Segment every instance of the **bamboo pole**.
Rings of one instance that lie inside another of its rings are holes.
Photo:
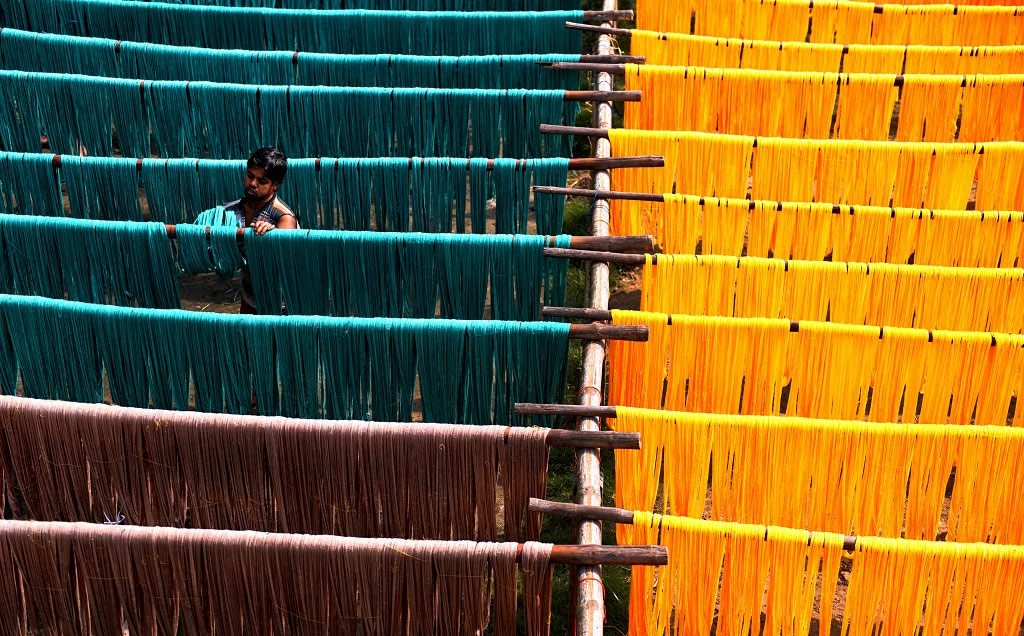
[[[573,571],[576,616],[574,636],[603,636],[606,602],[601,566],[583,566]],[[597,406],[603,402],[604,369],[606,354],[606,343],[602,341],[591,341],[584,344],[579,399],[581,405]],[[603,480],[601,472],[601,458],[599,449],[582,449],[577,454],[577,477],[576,490],[579,504],[600,505],[603,499]],[[594,262],[589,265],[586,298],[588,307],[607,310],[610,296],[610,270],[607,262]],[[576,527],[576,542],[585,550],[600,550],[603,540],[601,523],[594,520],[581,520]],[[595,199],[592,211],[590,235],[602,237],[609,236],[610,207],[606,200]],[[592,122],[600,129],[607,130],[613,126],[613,109],[609,100],[595,104]],[[595,190],[611,190],[610,174],[603,169],[593,174]],[[611,75],[599,72],[594,78],[597,90],[613,92],[614,84]],[[601,431],[601,421],[596,418],[579,418],[576,428],[581,431]],[[598,37],[598,55],[609,55],[614,53],[611,40],[605,33]],[[610,142],[599,138],[595,146],[595,157],[607,158],[612,156]],[[617,7],[617,0],[603,0],[603,10],[614,11]],[[600,26],[610,28],[613,24],[607,20]]]
[[[601,139],[608,139],[608,129],[604,128],[596,128],[572,126],[540,124],[540,132],[544,134],[569,135],[578,136],[593,137]]]
[[[586,506],[568,503],[553,502],[536,498],[531,498],[528,507],[530,512],[563,516],[575,519],[594,519],[628,525],[633,525],[634,512],[618,508],[597,506]],[[851,551],[855,550],[857,537],[853,536],[844,536],[844,550]]]
[[[651,202],[664,202],[664,194],[595,190],[589,189],[565,188],[550,186],[533,186],[533,192],[537,194],[545,194],[569,196],[576,196],[587,198],[617,200],[631,200]],[[748,208],[753,212],[758,202],[767,203],[769,201],[759,200],[749,200]],[[843,213],[843,206],[833,205],[831,210],[834,215]],[[704,197],[699,197],[698,205],[705,205]],[[863,206],[847,205],[851,212],[856,208]],[[776,205],[781,209],[783,202],[771,201]]]
[[[595,321],[610,321],[613,317],[611,311],[607,310],[588,308],[562,307],[547,307],[542,307],[541,314],[545,317],[554,317],[570,319],[577,319]]]
[[[623,64],[627,63],[644,64],[647,58],[643,56],[623,55],[619,54],[603,55],[579,55],[579,62],[587,62],[613,64]],[[538,61],[537,64],[544,65],[550,64],[550,62]]]
[[[628,29],[624,29],[601,25],[594,25],[572,22],[566,22],[565,25],[568,29],[584,31],[598,33],[604,35],[623,36],[628,37],[632,35],[632,30]]]
[[[625,63],[590,62],[546,62],[542,65],[551,70],[580,71],[592,71],[605,72],[611,75],[621,76],[625,74]]]

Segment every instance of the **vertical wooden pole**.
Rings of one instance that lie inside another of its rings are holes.
[[[575,573],[578,588],[576,632],[579,636],[602,636],[606,609],[601,566],[581,566]],[[597,407],[603,403],[603,378],[606,350],[606,341],[588,341],[584,343],[581,388],[579,404]],[[577,453],[578,473],[578,503],[585,505],[602,505],[603,479],[601,472],[600,451],[596,449],[582,449]],[[609,264],[601,262],[590,263],[587,293],[587,307],[608,310],[609,301]],[[591,224],[591,235],[598,236],[609,236],[609,200],[595,199]],[[599,521],[583,520],[578,524],[577,541],[580,545],[600,545],[602,541],[602,527]],[[612,107],[610,102],[597,102],[595,106],[595,127],[609,130],[612,126]],[[595,190],[611,190],[610,176],[607,170],[594,171]],[[598,431],[601,426],[600,418],[585,417],[578,419],[578,429],[582,431]],[[610,91],[614,89],[612,76],[606,72],[598,73],[596,91]],[[610,140],[599,138],[596,142],[595,158],[611,157]],[[611,37],[606,34],[600,34],[597,55],[612,55]],[[603,9],[609,11],[616,10],[617,0],[604,0]],[[602,26],[613,26],[609,21]]]

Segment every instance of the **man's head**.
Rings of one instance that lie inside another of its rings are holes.
[[[251,200],[262,201],[275,195],[286,174],[287,168],[287,159],[281,151],[274,147],[266,147],[255,151],[248,160],[245,176],[243,182],[246,198]]]

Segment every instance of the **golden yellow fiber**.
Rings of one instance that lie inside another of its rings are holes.
[[[938,265],[962,267],[1010,268],[1024,265],[1024,212],[989,212],[854,206],[834,206],[828,203],[758,201],[664,194],[664,204],[650,204],[641,218],[619,209],[612,217],[616,235],[652,235],[662,251],[671,254],[694,254],[699,244],[701,254],[741,256],[745,245],[747,255],[788,259],[870,262],[901,264]]]
[[[910,46],[906,49],[906,74],[1002,74],[1018,72],[1024,67],[1024,46],[972,47],[950,46],[946,47]]]
[[[670,3],[658,0],[637,0],[637,28],[646,30],[726,37],[804,42],[832,42],[844,44],[867,44],[985,46],[1024,44],[1024,13],[1013,6],[955,7],[951,4],[926,6],[884,5],[882,13],[875,13],[872,3],[841,0],[682,0]]]
[[[894,74],[849,74],[626,64],[625,89],[642,92],[644,100],[625,104],[624,128],[635,130],[669,130],[761,135],[794,138],[888,140],[899,93]],[[1024,75],[966,76],[944,75],[936,76],[907,76],[898,120],[900,141],[1024,141],[1021,106],[1024,102]],[[956,126],[962,97],[964,107],[959,135]]]
[[[958,81],[951,81],[949,76],[919,75],[906,75],[904,79],[896,140],[901,141],[921,141],[950,142],[956,140],[957,124],[964,90]],[[975,141],[970,132],[963,139]],[[964,132],[968,132],[967,118],[964,119]]]
[[[609,404],[697,412],[763,415],[787,414],[805,417],[964,424],[1019,425],[1024,421],[1024,408],[1009,414],[1011,400],[1024,392],[1024,336],[1013,335],[853,325],[801,321],[797,333],[790,332],[790,321],[784,319],[711,317],[612,311],[615,324],[649,325],[651,341],[644,343],[614,341],[609,343]]]
[[[747,183],[753,180],[749,194],[755,199],[798,202],[819,201],[837,204],[946,209],[965,209],[976,182],[978,210],[1024,210],[1024,142],[992,142],[983,144],[796,139],[739,136],[692,132],[640,131],[614,129],[609,132],[614,156],[664,155],[665,168],[616,169],[613,184],[616,190],[659,193],[678,192],[701,196],[744,198],[748,195]]]
[[[633,581],[642,580],[645,585],[631,585],[630,628],[632,633],[708,635],[717,616],[717,633],[738,634],[761,633],[760,619],[763,607],[766,634],[804,636],[809,633],[820,571],[821,605],[818,635],[832,632],[832,603],[836,594],[844,537],[838,534],[657,515],[645,512],[634,512],[632,533],[638,546],[655,543],[668,547],[668,565],[660,567],[634,566]],[[997,636],[1016,635],[1024,618],[1024,596],[1013,582],[1024,579],[1024,546],[951,543],[870,537],[857,537],[841,629],[843,634],[942,634],[991,633]]]
[[[955,426],[922,424],[868,423],[855,421],[677,412],[618,407],[616,417],[608,421],[616,431],[638,432],[644,441],[643,451],[616,451],[616,505],[631,510],[653,510],[660,487],[664,513],[700,518],[709,502],[712,520],[807,528],[818,531],[934,540],[939,535],[946,490],[952,469],[956,469],[948,517],[948,541],[1018,544],[1024,542],[1024,522],[1016,502],[1024,486],[1024,430],[1000,426]]]
[[[899,74],[903,71],[904,58],[907,52],[907,47],[895,45],[872,45],[854,44],[848,46],[843,58],[842,71],[846,73],[893,74]],[[832,44],[820,44],[817,46],[836,46]]]
[[[716,316],[781,318],[891,327],[1020,333],[1024,328],[1024,270],[813,261],[707,255],[682,255],[660,254],[654,264],[650,255],[643,269],[643,285],[640,306],[641,311]]]

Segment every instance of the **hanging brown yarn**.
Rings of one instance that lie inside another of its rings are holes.
[[[546,429],[514,427],[346,422],[174,412],[37,400],[0,396],[0,493],[18,492],[8,500],[17,519],[105,522],[121,519],[130,524],[378,537],[498,540],[497,508],[499,467],[504,508],[504,536],[512,541],[539,537],[539,517],[529,513],[524,534],[522,527],[528,498],[545,496],[547,467]]]
[[[368,539],[210,530],[189,530],[77,523],[0,521],[0,610],[8,633],[45,633],[150,634],[207,633],[240,634],[482,634],[490,618],[492,579],[495,590],[515,592],[516,544]],[[527,543],[523,547],[526,598],[528,634],[548,634],[547,623],[536,620],[550,612],[550,545]],[[515,634],[515,611],[508,614],[507,610],[495,612],[494,634]]]

